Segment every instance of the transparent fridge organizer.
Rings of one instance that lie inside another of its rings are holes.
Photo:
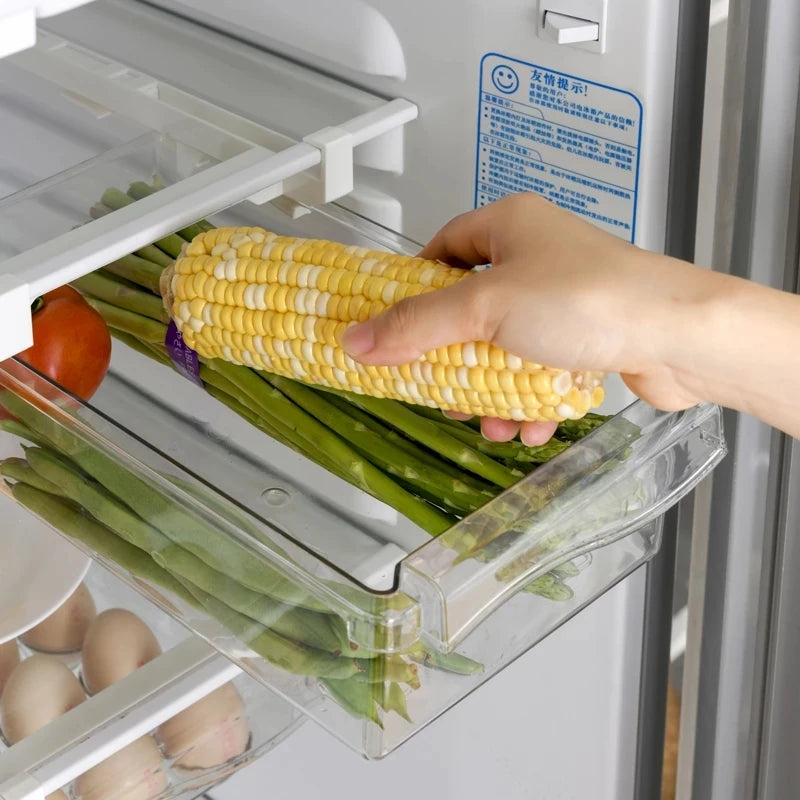
[[[118,574],[146,589],[150,598],[258,680],[366,757],[382,757],[658,552],[662,514],[711,470],[724,452],[718,408],[709,405],[667,415],[636,402],[434,540],[390,509],[255,430],[185,378],[134,353],[117,347],[113,369],[90,406],[76,403],[18,362],[6,362],[0,376],[3,404],[34,431],[28,438],[47,442],[128,503],[148,522],[150,555],[130,546],[120,553],[115,535],[98,540],[28,497],[16,498]],[[6,432],[0,440],[2,455],[22,454],[22,440]]]
[[[369,759],[383,757],[654,555],[660,546],[662,514],[705,476],[725,453],[719,408],[707,405],[668,415],[635,403],[435,539],[389,507],[266,435],[175,371],[115,339],[111,370],[89,405],[75,401],[14,359],[2,362],[0,401],[35,431],[23,437],[0,431],[0,457],[24,455],[31,436],[64,455],[121,503],[139,522],[131,538],[141,549],[87,522],[86,510],[48,508],[27,498],[27,507],[280,698],[302,718],[310,718]],[[206,215],[216,225],[258,225],[285,234],[325,238],[367,247],[413,254],[418,245],[330,203],[311,208],[291,178],[276,179],[275,158],[319,166],[325,147],[292,144],[265,159],[260,146],[230,136],[231,116],[158,85],[162,98],[197,111],[191,124],[162,128],[126,118],[113,72],[104,68],[78,99],[87,134],[94,124],[123,126],[118,141],[108,148],[98,133],[96,153],[48,171],[44,178],[0,201],[0,247],[8,257],[0,267],[0,291],[9,273],[26,282],[25,312],[32,296],[85,274]],[[58,87],[44,109],[75,102],[72,66],[56,76],[48,53],[12,65],[30,81]],[[130,181],[152,181],[155,174],[168,186],[150,196],[92,220],[91,210],[110,186],[125,192]],[[412,112],[404,102],[380,103],[360,118],[361,135],[396,138],[380,132]],[[0,293],[0,340],[10,348],[13,323]],[[221,161],[229,141],[245,151]],[[319,190],[324,169],[309,184]],[[254,158],[266,168],[244,168]]]
[[[0,674],[0,795],[27,796],[36,790],[52,800],[109,800],[126,797],[141,800],[189,800],[200,795],[271,750],[305,720],[301,714],[165,614],[142,595],[146,588],[127,584],[95,562],[74,594],[47,621],[2,645]],[[57,705],[76,694],[80,699],[72,709],[59,715]],[[16,650],[18,661],[13,667],[9,648]],[[83,618],[84,625],[74,625],[76,614]],[[74,638],[67,650],[62,649],[69,637]]]

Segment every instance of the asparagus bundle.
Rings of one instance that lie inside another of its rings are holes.
[[[335,700],[352,713],[381,724],[381,712],[393,711],[408,719],[404,692],[419,686],[416,664],[467,675],[480,671],[482,666],[457,653],[444,656],[417,646],[405,653],[386,656],[360,650],[348,640],[345,622],[291,581],[251,557],[242,545],[215,534],[213,527],[169,502],[159,492],[7,391],[0,400],[16,419],[0,421],[0,427],[31,443],[23,458],[6,459],[0,467],[18,501],[105,559],[166,590],[214,618],[272,664],[290,672],[317,677]],[[474,422],[457,422],[427,408],[315,387],[216,359],[200,359],[199,377],[206,391],[254,426],[399,511],[435,537],[601,424],[606,418],[592,413],[575,422],[563,422],[548,445],[527,448],[519,442],[493,443],[482,438]],[[193,236],[213,226],[203,220],[73,282],[104,317],[115,338],[162,365],[174,367],[165,346],[168,318],[159,294],[159,276]],[[578,571],[566,563],[529,583],[526,590],[554,600],[568,600],[573,593],[565,581]],[[160,188],[139,182],[131,185],[127,194],[110,188],[90,213],[95,217],[128,204]],[[486,556],[503,528],[465,540],[460,546],[466,557]]]

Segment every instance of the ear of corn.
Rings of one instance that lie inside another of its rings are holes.
[[[472,273],[429,260],[371,250],[328,241],[280,236],[257,227],[216,228],[197,235],[163,277],[162,288],[166,306],[188,346],[204,357],[222,359],[310,383],[447,410],[522,421],[578,419],[603,401],[602,373],[586,371],[566,371],[526,361],[487,342],[469,342],[431,350],[415,362],[396,366],[366,366],[351,359],[339,344],[346,327],[375,316],[402,299],[443,288],[469,278]]]

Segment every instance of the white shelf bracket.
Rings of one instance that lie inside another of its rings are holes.
[[[15,776],[0,786],[0,800],[44,800],[45,796],[43,788],[38,780],[23,772]]]
[[[29,287],[27,283],[18,281],[17,277],[12,274],[0,274],[0,319],[2,323],[3,339],[0,345],[0,357],[4,358],[18,353],[25,350],[33,344],[33,335],[31,305],[31,299],[29,295]]]
[[[353,157],[354,139],[353,134],[342,128],[331,125],[305,137],[303,141],[318,149],[321,154],[318,179],[291,194],[295,199],[312,204],[326,203],[340,198],[351,192],[354,186],[354,161]]]

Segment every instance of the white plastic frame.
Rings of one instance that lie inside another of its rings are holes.
[[[37,18],[52,16],[88,3],[93,0],[4,0],[0,5],[0,58],[7,56],[33,46],[36,41],[37,29],[36,24]]]
[[[293,201],[315,204],[336,200],[353,190],[353,147],[391,133],[417,117],[417,106],[403,99],[394,99],[340,124],[311,133],[300,144],[269,129],[53,35],[43,32],[37,46],[14,57],[13,63],[58,86],[97,115],[114,111],[134,118],[157,131],[179,136],[181,141],[200,150],[220,162],[130,206],[47,241],[0,263],[0,360],[11,357],[32,344],[30,304],[37,296],[63,285],[184,226],[247,199],[259,204],[283,196]]]
[[[94,697],[13,746],[4,753],[0,765],[0,800],[41,800],[168,719],[240,674],[241,669],[198,637],[191,637]]]

